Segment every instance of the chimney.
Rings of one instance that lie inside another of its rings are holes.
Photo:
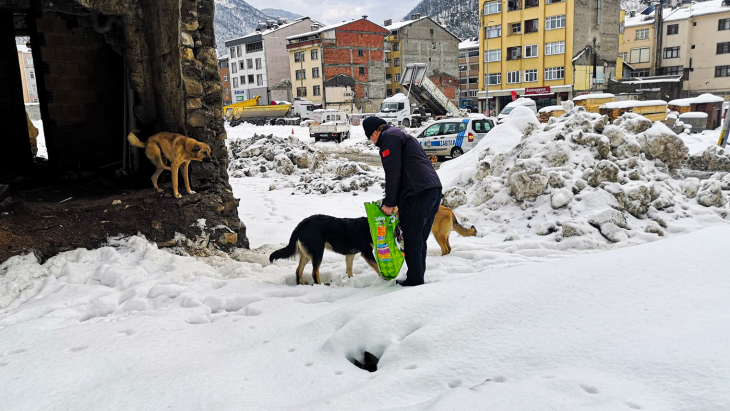
[[[384,21],[384,26],[388,26],[392,25],[392,19],[388,19]]]
[[[637,11],[633,10],[629,12],[629,15],[631,18],[635,17],[636,13],[636,12]]]
[[[363,14],[362,19],[367,19],[368,17],[368,15],[364,15]]]
[[[320,25],[317,23],[313,23],[310,27],[311,31],[316,31],[320,29]]]
[[[411,16],[411,20],[417,20],[421,18],[421,13],[413,13]]]

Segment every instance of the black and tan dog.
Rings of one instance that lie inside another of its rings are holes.
[[[189,162],[194,161],[211,162],[211,151],[209,145],[176,133],[161,132],[152,136],[143,144],[133,132],[128,135],[129,142],[134,146],[144,148],[146,155],[157,168],[151,179],[154,187],[158,192],[162,192],[157,183],[158,178],[163,170],[171,171],[174,196],[179,199],[181,196],[178,190],[178,170],[182,166],[184,185],[189,194],[196,194],[192,190],[189,183]],[[172,163],[168,167],[163,160],[163,155]]]
[[[353,261],[356,254],[361,254],[368,264],[380,275],[377,263],[373,254],[373,244],[367,217],[351,219],[345,218],[337,218],[325,215],[313,215],[301,221],[294,230],[286,247],[273,252],[269,258],[270,262],[293,257],[296,253],[299,257],[299,264],[296,270],[296,276],[297,284],[302,284],[302,276],[304,268],[308,262],[312,262],[313,268],[312,277],[317,284],[322,284],[319,271],[325,249],[329,249],[335,252],[346,256],[346,270],[349,278],[353,276],[352,269]]]

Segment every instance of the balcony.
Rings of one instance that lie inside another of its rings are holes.
[[[514,11],[521,10],[522,8],[522,4],[521,0],[508,0],[507,5],[507,11]]]
[[[520,47],[511,47],[507,49],[507,54],[506,59],[507,61],[520,60],[522,57],[522,48]]]

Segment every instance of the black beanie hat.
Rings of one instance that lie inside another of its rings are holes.
[[[382,125],[387,124],[387,122],[381,118],[374,116],[368,117],[362,122],[366,137],[369,139],[374,132]]]

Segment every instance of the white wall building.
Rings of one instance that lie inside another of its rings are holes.
[[[269,20],[265,23],[261,23],[257,31],[243,37],[225,42],[229,57],[229,69],[232,103],[240,102],[257,96],[261,97],[260,104],[267,104],[273,100],[287,100],[289,96],[287,90],[271,90],[271,88],[283,80],[291,80],[289,61],[289,54],[286,48],[286,37],[310,31],[314,23],[309,17],[303,17],[291,22],[283,20]]]

